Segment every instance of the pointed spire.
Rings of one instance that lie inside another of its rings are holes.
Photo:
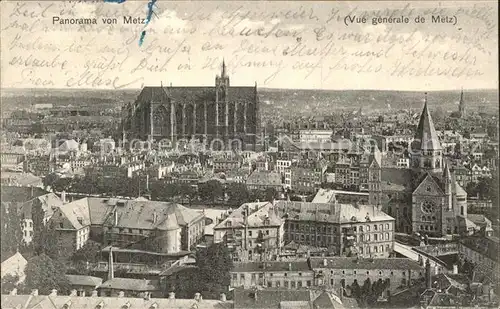
[[[451,181],[451,175],[449,167],[447,160],[444,160],[444,166],[443,175],[443,179],[446,181]]]
[[[429,111],[427,101],[427,92],[425,92],[425,102],[423,110],[421,114],[415,137],[416,142],[418,142],[420,150],[442,150],[438,136],[433,123],[432,118]]]
[[[224,57],[223,59],[222,66],[222,70],[221,77],[225,77],[226,75],[226,67]]]

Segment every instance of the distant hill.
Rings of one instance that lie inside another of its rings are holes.
[[[343,110],[357,110],[361,107],[365,113],[373,110],[406,109],[421,109],[424,97],[424,92],[404,91],[369,90],[315,90],[259,88],[259,96],[261,104],[261,115],[263,120],[272,119],[287,119],[299,116],[330,115]],[[35,104],[50,103],[58,107],[69,106],[84,106],[90,108],[116,108],[128,102],[134,101],[141,89],[113,90],[73,89],[2,89],[2,114],[21,108],[29,108]],[[498,90],[464,90],[464,99],[469,109],[476,109],[480,107],[489,111],[498,111]],[[430,109],[440,108],[446,111],[458,110],[460,91],[433,91],[428,93],[428,102]]]

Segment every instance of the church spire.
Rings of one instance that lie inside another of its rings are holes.
[[[461,117],[465,116],[466,111],[464,110],[466,109],[464,100],[463,95],[464,95],[463,90],[463,86],[461,89],[459,104],[459,109],[460,115]]]
[[[222,66],[222,70],[221,77],[225,77],[226,75],[226,67],[224,57],[223,59]]]
[[[427,91],[425,94],[425,102],[424,106],[419,122],[415,136],[415,138],[419,144],[421,150],[442,150],[441,145],[434,126],[433,121],[428,108],[427,95]]]

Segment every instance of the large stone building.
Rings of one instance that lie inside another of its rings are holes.
[[[396,218],[396,225],[397,231],[407,233],[417,232],[433,236],[438,236],[463,233],[467,231],[467,194],[457,181],[454,172],[443,159],[443,150],[431,117],[426,98],[410,153],[411,161],[411,167],[407,169],[382,167],[374,160],[369,170],[369,203],[382,206],[383,211]]]
[[[287,243],[293,242],[310,246],[327,248],[331,254],[337,255],[380,258],[389,257],[393,251],[394,231],[394,219],[372,205],[363,205],[341,204],[336,202],[322,203],[279,201],[275,206],[279,211],[280,215],[285,219],[284,236]]]
[[[136,138],[147,140],[151,139],[155,140],[168,139],[173,142],[183,139],[191,139],[206,140],[209,144],[215,140],[223,141],[226,147],[229,140],[237,144],[239,140],[247,148],[254,149],[258,130],[259,101],[257,91],[257,84],[253,87],[230,86],[230,80],[223,61],[221,76],[217,75],[215,81],[215,87],[174,87],[170,86],[144,87],[135,102],[125,105],[123,113],[123,130],[129,139]],[[213,147],[222,147],[219,144]],[[235,147],[234,143],[229,147]]]
[[[83,198],[59,207],[51,219],[50,224],[59,236],[59,240],[69,252],[80,249],[89,239],[93,239],[104,244],[128,249],[142,250],[146,252],[161,253],[167,255],[177,255],[183,252],[189,252],[202,238],[205,225],[205,217],[202,211],[190,209],[178,204],[143,200],[123,200],[112,198]]]

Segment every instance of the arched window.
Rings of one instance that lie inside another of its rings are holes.
[[[460,210],[462,216],[463,214],[464,216],[464,208],[465,207],[461,206],[461,212]]]
[[[427,158],[424,162],[424,167],[426,168],[430,168],[431,166],[431,161],[428,159]]]
[[[156,135],[167,135],[168,126],[170,121],[167,110],[164,106],[160,106],[154,111],[153,118],[153,133]]]
[[[436,168],[440,168],[440,161],[438,158],[436,161]]]

